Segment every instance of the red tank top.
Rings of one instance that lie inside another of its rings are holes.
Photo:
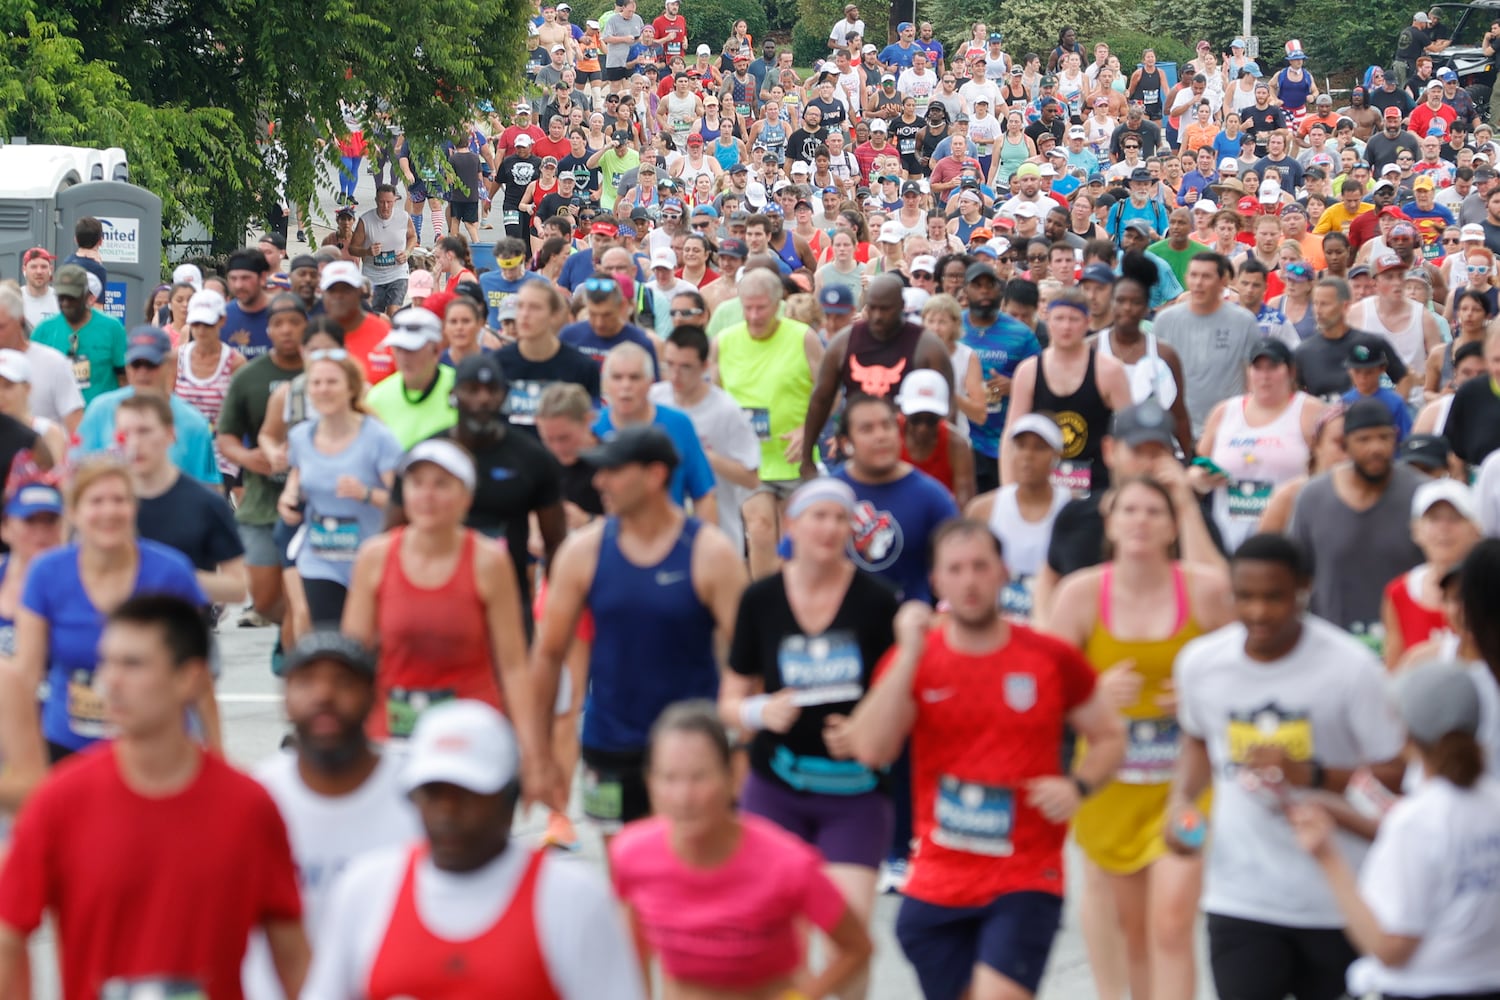
[[[1388,584],[1385,592],[1392,605],[1402,636],[1404,646],[1408,649],[1428,641],[1434,634],[1442,632],[1448,628],[1448,622],[1442,611],[1425,606],[1412,597],[1409,586],[1409,576],[1414,570],[1396,577]],[[1424,564],[1423,571],[1429,571]]]
[[[377,709],[370,714],[367,730],[373,739],[406,738],[420,713],[435,702],[456,698],[473,698],[502,709],[500,692],[492,660],[490,636],[483,601],[475,582],[475,551],[479,541],[475,532],[467,529],[454,573],[445,584],[431,589],[414,585],[405,574],[401,559],[403,527],[392,531],[392,542],[377,590],[380,657],[377,679]]]
[[[904,416],[901,422],[903,435],[902,458],[946,487],[950,493],[954,493],[954,473],[950,459],[950,441],[947,421],[939,421],[937,429],[937,443],[932,452],[925,461],[919,461],[909,453],[905,439],[905,421]]]
[[[495,924],[472,939],[454,942],[433,935],[420,920],[415,897],[416,868],[427,848],[420,846],[412,850],[389,924],[370,971],[365,994],[369,1000],[397,1000],[402,997],[429,1000],[486,1000],[496,997],[523,997],[529,1000],[558,1000],[559,995],[551,980],[537,937],[534,901],[538,874],[546,853],[539,851],[533,854],[510,903]]]

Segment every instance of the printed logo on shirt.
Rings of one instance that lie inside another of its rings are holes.
[[[1062,433],[1063,443],[1062,459],[1076,459],[1088,444],[1088,425],[1083,416],[1073,411],[1063,411],[1055,415],[1055,419]]]
[[[849,357],[850,375],[865,394],[878,397],[887,396],[900,382],[906,369],[907,359],[903,358],[894,366],[862,365],[852,353]]]
[[[1248,760],[1254,747],[1273,746],[1282,749],[1289,760],[1298,761],[1312,760],[1315,755],[1315,745],[1310,716],[1307,711],[1283,708],[1273,701],[1244,712],[1231,712],[1227,731],[1228,757],[1232,766],[1242,765]]]
[[[1025,713],[1035,706],[1037,699],[1037,688],[1034,676],[1022,673],[1015,673],[1005,676],[1003,683],[1003,695],[1006,703],[1014,712]]]
[[[900,525],[889,511],[878,511],[867,501],[860,501],[856,507],[854,519],[854,532],[851,544],[855,561],[863,568],[872,572],[878,572],[892,565],[902,553],[904,537]]]

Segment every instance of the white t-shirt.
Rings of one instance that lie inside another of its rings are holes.
[[[1295,649],[1274,664],[1252,660],[1244,651],[1246,627],[1236,622],[1187,644],[1177,658],[1174,670],[1181,730],[1205,742],[1213,770],[1212,846],[1208,853],[1202,907],[1205,912],[1287,927],[1342,928],[1345,922],[1319,866],[1298,844],[1281,810],[1241,786],[1238,767],[1252,743],[1281,745],[1294,760],[1315,759],[1328,768],[1348,768],[1395,759],[1404,745],[1404,731],[1387,695],[1384,667],[1367,647],[1331,623],[1307,614]],[[1335,836],[1340,850],[1356,870],[1367,846],[1358,837],[1340,830]]]
[[[315,794],[300,780],[295,753],[281,753],[259,764],[254,774],[276,803],[286,825],[297,869],[304,910],[304,925],[314,942],[336,878],[355,858],[373,850],[412,843],[423,835],[418,815],[398,784],[401,756],[385,753],[365,783],[351,795],[335,798]],[[273,967],[263,931],[252,932],[242,970],[242,982],[246,1000],[282,1000],[284,995]]]
[[[29,286],[22,285],[22,294],[25,319],[34,328],[44,320],[60,312],[60,308],[54,291],[50,286],[42,296],[33,295]]]
[[[990,109],[992,114],[999,105],[1000,95],[1000,88],[995,82],[988,80],[980,80],[976,78],[971,79],[958,88],[958,92],[966,103],[966,107],[972,109],[977,99],[984,98],[990,102]]]
[[[1462,790],[1441,778],[1426,779],[1414,793],[1398,802],[1384,819],[1360,874],[1360,893],[1385,933],[1422,938],[1407,965],[1388,969],[1372,957],[1361,958],[1351,968],[1347,978],[1353,995],[1377,991],[1389,995],[1462,995],[1500,990],[1500,951],[1494,945],[1500,931],[1500,782],[1485,774],[1471,790]]]
[[[25,352],[31,366],[31,378],[29,398],[29,408],[34,415],[62,423],[68,415],[83,410],[84,401],[73,375],[71,365],[64,354],[50,346],[30,341]]]
[[[554,854],[545,861],[537,878],[534,906],[538,944],[553,985],[564,1000],[644,1000],[639,963],[608,885],[587,863]],[[408,862],[409,848],[384,849],[356,860],[336,882],[317,936],[313,963],[300,1000],[363,1000],[371,969],[385,935]],[[462,874],[443,872],[426,859],[416,867],[415,905],[429,933],[455,942],[474,938],[493,926],[509,906],[533,851],[514,842],[497,858],[476,871]]]
[[[861,19],[857,19],[852,22],[845,18],[835,23],[830,33],[829,39],[838,48],[846,48],[849,35],[857,33],[862,39],[866,32],[865,22]]]
[[[686,406],[676,399],[672,386],[666,382],[658,382],[650,387],[647,394],[652,402],[680,410],[689,416],[701,442],[709,449],[752,470],[759,470],[761,462],[761,444],[749,417],[726,391],[715,385],[710,385],[708,394],[693,407]],[[753,491],[716,477],[716,490],[719,496],[719,525],[737,549],[742,546],[745,537],[740,509]]]

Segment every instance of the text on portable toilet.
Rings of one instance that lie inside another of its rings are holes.
[[[99,247],[101,262],[107,265],[111,263],[134,264],[139,263],[140,223],[139,218],[99,217],[102,229],[102,239]]]

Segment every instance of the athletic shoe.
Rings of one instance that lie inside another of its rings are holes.
[[[545,847],[550,846],[569,851],[575,851],[579,849],[579,839],[575,828],[565,813],[554,811],[549,816],[546,830],[540,843]]]
[[[882,863],[879,873],[878,890],[879,894],[899,894],[903,892],[909,875],[909,864],[906,858],[900,859],[890,859]]]
[[[253,606],[247,606],[238,618],[238,627],[247,628],[259,628],[271,626],[275,624],[255,610]]]

